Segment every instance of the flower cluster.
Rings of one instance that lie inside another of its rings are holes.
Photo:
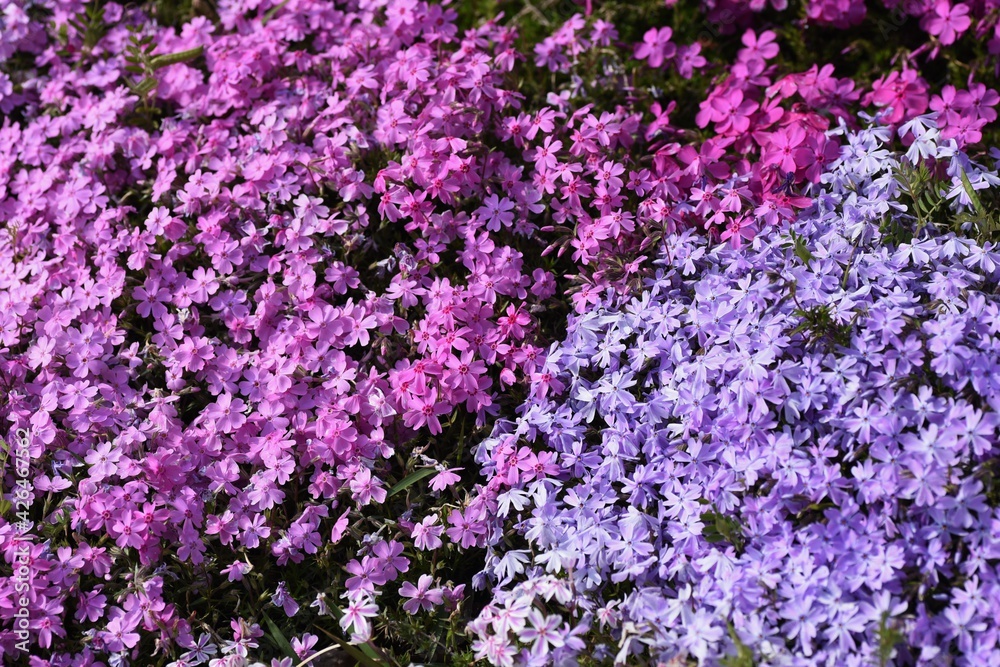
[[[830,648],[831,615],[788,637],[781,614],[808,599],[882,605],[871,585],[800,575],[829,588],[772,591],[773,572],[839,564],[857,543],[824,550],[826,512],[841,512],[851,532],[900,547],[904,565],[879,588],[907,607],[882,629],[965,643],[939,620],[959,577],[993,580],[961,569],[983,524],[988,432],[944,458],[910,455],[906,438],[952,432],[961,418],[991,428],[988,332],[974,282],[992,280],[990,247],[936,235],[905,252],[928,258],[907,271],[870,230],[844,231],[894,213],[907,193],[890,172],[906,166],[882,145],[897,131],[910,166],[933,157],[950,178],[947,199],[972,212],[997,178],[961,153],[991,135],[998,101],[992,55],[969,43],[995,29],[995,2],[907,4],[931,40],[867,78],[815,59],[802,62],[786,30],[763,19],[787,10],[785,1],[669,3],[675,23],[617,24],[607,2],[554,16],[544,35],[526,44],[517,17],[468,21],[468,8],[417,0],[220,0],[216,2],[0,0],[0,416],[6,443],[26,431],[33,478],[27,520],[11,520],[13,472],[4,468],[0,553],[28,573],[29,595],[13,577],[0,577],[0,659],[43,667],[148,664],[241,667],[259,658],[281,667],[311,656],[329,636],[356,646],[353,659],[441,662],[474,658],[466,626],[481,602],[467,597],[488,546],[489,572],[501,582],[496,601],[474,625],[480,654],[499,664],[568,659],[607,634],[626,658],[643,645],[661,656],[678,647],[703,659],[732,649],[829,655],[872,640],[871,622]],[[862,530],[849,521],[852,483],[835,478],[815,499],[818,470],[890,463],[896,481],[854,514],[883,512]],[[899,411],[890,462],[867,458],[877,436],[844,455],[844,422],[863,405],[880,424]],[[816,23],[853,26],[862,3],[808,3]],[[932,493],[903,490],[914,461],[947,480]],[[960,47],[973,54],[959,81],[928,74]],[[473,447],[531,396],[519,425],[474,451]],[[516,518],[537,553],[499,546]],[[920,199],[919,225],[937,224],[949,201]],[[919,366],[931,397],[916,417],[909,402]],[[533,594],[557,597],[569,616],[525,607]],[[886,124],[860,135],[847,132],[864,107]],[[852,316],[888,308],[885,336]],[[945,506],[967,482],[969,521]],[[788,547],[762,557],[751,550],[781,534]],[[679,596],[686,601],[661,619],[660,601]],[[912,569],[938,573],[913,591]],[[26,613],[31,652],[15,628]],[[790,224],[803,241],[781,248]],[[797,397],[809,378],[814,398]],[[731,33],[725,51],[710,42]]]
[[[156,49],[141,53],[145,33],[133,29],[140,16],[114,3],[104,5],[98,40],[77,23],[68,26],[64,54],[51,41],[35,59],[45,73],[19,82],[18,121],[4,120],[2,277],[4,417],[31,434],[32,456],[44,466],[34,494],[59,498],[46,523],[67,531],[56,544],[35,545],[30,613],[37,643],[44,650],[87,638],[79,656],[110,656],[119,662],[159,645],[187,666],[210,617],[197,627],[169,589],[184,586],[211,591],[221,581],[262,594],[291,618],[308,602],[324,616],[343,605],[340,628],[366,638],[378,594],[408,598],[404,610],[455,609],[464,587],[414,565],[399,539],[426,549],[441,544],[437,515],[413,502],[403,512],[389,505],[389,487],[417,468],[434,473],[431,503],[446,503],[459,476],[438,461],[432,439],[468,413],[481,424],[495,411],[499,393],[535,370],[540,349],[532,344],[537,319],[530,311],[555,293],[554,276],[539,265],[527,217],[538,213],[539,190],[514,164],[481,141],[517,103],[503,82],[514,61],[511,31],[491,22],[459,38],[449,9],[410,1],[339,6],[302,0],[249,20],[241,3],[220,3],[223,31],[201,18],[178,32],[145,24]],[[320,573],[294,587],[263,576],[272,567],[306,562]],[[157,63],[153,90],[130,83],[132,62]],[[244,654],[255,631],[241,629],[225,654]],[[18,656],[12,631],[2,632],[0,655]],[[4,552],[13,554],[16,532],[6,521],[2,529]],[[37,52],[29,30],[13,46]],[[13,597],[13,580],[3,580],[4,596]],[[543,114],[534,131],[552,126]]]
[[[982,35],[993,33],[989,48],[1000,54],[1000,49],[994,50],[995,46],[1000,46],[1000,27],[994,14],[999,5],[993,0],[978,2],[954,2],[950,0],[885,0],[881,4],[892,13],[894,22],[904,22],[914,19],[925,32],[937,39],[942,46],[949,46],[975,25],[976,33]],[[845,29],[860,24],[868,14],[867,3],[862,0],[808,0],[805,10],[808,21],[816,25]],[[789,8],[788,0],[752,0],[744,3],[736,0],[705,0],[708,19],[724,31],[732,31],[735,26],[743,25],[751,21],[754,13],[758,13],[770,8],[781,11]]]
[[[626,300],[611,296],[590,312],[573,318],[565,342],[553,345],[532,397],[515,422],[502,422],[477,452],[489,480],[478,500],[495,514],[487,576],[495,585],[492,602],[475,622],[478,656],[498,665],[565,664],[584,650],[628,664],[642,655],[663,662],[697,659],[699,664],[878,664],[895,657],[909,664],[990,665],[1000,654],[994,620],[1000,612],[1000,512],[995,478],[1000,404],[998,364],[1000,253],[992,243],[972,241],[962,210],[981,207],[983,193],[1000,185],[998,173],[969,159],[952,140],[941,139],[933,114],[916,119],[900,130],[914,142],[906,156],[891,149],[892,130],[881,125],[845,136],[847,144],[816,194],[816,205],[792,225],[762,233],[743,251],[711,246],[690,231],[667,237],[647,290]],[[924,208],[906,202],[920,154],[931,156],[944,176],[940,205],[953,207],[959,233],[923,220]],[[524,541],[520,549],[502,536],[512,525]]]
[[[824,166],[836,155],[838,143],[825,135],[832,117],[842,116],[862,96],[851,80],[834,77],[832,66],[814,67],[806,72],[780,76],[772,61],[780,54],[774,31],[746,31],[735,63],[721,80],[707,89],[694,120],[697,128],[710,132],[706,140],[690,141],[690,132],[670,122],[676,104],[650,106],[654,118],[642,132],[652,159],[647,164],[630,160],[627,153],[640,122],[635,114],[584,114],[586,107],[568,116],[562,135],[556,128],[524,153],[534,164],[533,181],[539,184],[555,225],[542,228],[566,234],[554,246],[571,252],[576,264],[596,267],[573,298],[576,312],[586,312],[609,286],[623,292],[636,284],[648,247],[648,234],[632,234],[633,230],[701,228],[737,247],[762,229],[788,219],[811,200],[795,195],[792,188],[815,181]],[[674,45],[670,27],[649,30],[633,55],[654,69],[670,62],[680,78],[690,78],[694,70],[707,66],[697,44],[687,47]],[[585,25],[578,15],[545,42],[538,63],[557,72],[586,57],[588,48],[598,53],[599,37],[581,38],[578,33]],[[601,85],[608,87],[622,84],[614,62],[604,63],[611,73]],[[552,117],[566,117],[562,108],[551,109]]]
[[[966,91],[947,85],[936,95],[912,57],[900,68],[882,76],[866,91],[849,78],[838,77],[832,64],[814,65],[805,72],[783,73],[777,65],[781,52],[775,31],[745,29],[735,58],[703,90],[691,129],[675,122],[676,101],[651,103],[643,133],[648,148],[647,163],[629,161],[628,150],[638,121],[620,106],[614,114],[581,116],[590,107],[571,113],[565,105],[589,94],[587,81],[572,75],[562,97],[548,96],[561,106],[550,110],[553,118],[568,118],[544,135],[526,135],[518,124],[510,126],[516,144],[529,147],[524,158],[535,162],[533,177],[555,224],[541,228],[563,233],[555,245],[586,268],[583,287],[574,294],[575,312],[582,313],[594,305],[603,291],[610,287],[623,294],[636,287],[651,245],[648,230],[674,231],[695,226],[738,248],[761,230],[791,219],[812,200],[800,194],[838,153],[840,140],[828,133],[833,119],[852,119],[859,105],[882,113],[883,120],[897,126],[931,109],[941,111],[941,130],[961,147],[981,142],[983,128],[995,119],[996,91],[970,80]],[[607,43],[617,35],[613,28],[599,19],[590,26],[577,14],[536,47],[536,65],[554,72],[571,73],[577,67],[605,72],[588,85],[593,89],[617,89],[630,94],[632,83],[620,60],[608,55]],[[672,28],[650,28],[634,48],[634,59],[682,81],[714,69],[697,42],[686,46],[675,42]],[[613,129],[606,142],[592,131],[596,124]]]

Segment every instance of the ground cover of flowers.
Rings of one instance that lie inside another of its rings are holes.
[[[609,1],[219,0],[138,3],[0,0],[0,411],[4,466],[0,507],[0,657],[5,665],[280,667],[337,660],[366,665],[1000,665],[1000,260],[999,3],[994,0]],[[29,476],[15,460],[16,443],[27,443]]]

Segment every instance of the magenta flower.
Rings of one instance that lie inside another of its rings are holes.
[[[121,548],[132,547],[136,548],[141,547],[144,543],[146,538],[145,533],[147,526],[144,515],[139,512],[129,512],[127,511],[117,520],[113,523],[112,528],[113,533],[118,534],[114,542]]]
[[[710,122],[716,123],[716,131],[722,134],[741,134],[748,130],[751,122],[750,117],[760,106],[755,102],[744,99],[744,92],[738,88],[732,88],[724,92],[719,92],[703,103],[696,120],[700,127],[704,127]]]
[[[437,524],[439,519],[437,515],[430,515],[413,525],[411,532],[415,547],[422,550],[432,550],[442,546],[443,543],[439,536],[444,532],[444,527]]]
[[[404,582],[400,588],[399,595],[409,599],[403,603],[403,609],[409,613],[414,614],[421,610],[429,611],[444,601],[442,588],[431,588],[434,581],[432,575],[424,574],[419,577],[416,587],[411,582]]]
[[[635,46],[634,56],[638,59],[646,59],[651,67],[658,68],[676,55],[677,47],[670,40],[673,33],[671,27],[664,27],[659,29],[651,28],[644,34],[643,42]]]
[[[955,42],[957,38],[971,26],[972,21],[969,15],[969,7],[965,4],[960,2],[952,5],[950,0],[938,0],[934,6],[933,12],[926,15],[923,21],[923,26],[930,34],[938,36],[942,45],[949,45]]]
[[[112,613],[112,617],[104,631],[99,634],[108,650],[117,653],[135,647],[141,637],[135,630],[139,620],[133,616],[126,615],[116,608]]]
[[[431,489],[435,491],[440,492],[460,481],[461,477],[455,473],[464,469],[460,467],[442,470],[431,479],[430,484]]]
[[[806,138],[806,132],[797,124],[781,129],[771,134],[768,139],[768,145],[763,160],[764,164],[777,166],[784,173],[794,173],[797,169],[796,157],[799,148],[804,142]]]
[[[485,528],[480,524],[467,518],[468,510],[464,513],[459,510],[454,510],[449,514],[448,521],[453,527],[447,529],[448,537],[454,542],[461,545],[465,549],[476,545],[479,541],[481,535],[485,532]]]
[[[928,158],[943,200],[933,218],[976,209],[961,174],[988,203],[997,180],[990,156],[965,148],[991,134],[998,101],[992,57],[1000,53],[994,2],[897,2],[931,34],[923,47],[908,33],[909,56],[864,92],[829,64],[780,59],[777,32],[747,28],[788,18],[787,0],[704,0],[673,27],[640,26],[641,44],[621,43],[608,4],[599,19],[575,14],[527,49],[509,21],[487,20],[465,30],[452,3],[227,0],[168,26],[146,15],[152,3],[100,3],[100,30],[81,30],[81,2],[0,0],[0,410],[7,445],[26,438],[30,471],[22,476],[10,448],[9,499],[32,507],[0,518],[0,546],[14,574],[27,569],[32,587],[21,603],[18,575],[0,577],[4,661],[27,659],[12,641],[19,607],[29,607],[29,642],[53,665],[139,664],[152,655],[173,666],[266,662],[277,649],[261,629],[260,591],[286,612],[277,623],[300,655],[316,644],[292,594],[309,596],[321,617],[343,607],[351,639],[404,647],[414,628],[453,624],[467,584],[491,596],[474,652],[504,667],[570,663],[590,648],[596,661],[717,660],[733,651],[731,633],[774,662],[875,655],[876,618],[908,634],[906,656],[990,662],[978,628],[994,613],[988,475],[969,473],[994,454],[996,415],[994,280],[1000,253],[963,232],[942,243],[938,224],[882,240],[883,224],[913,231],[891,190],[900,141],[912,163]],[[922,79],[950,43],[975,29],[982,43],[958,87]],[[807,24],[850,27],[867,13],[860,0],[806,0]],[[152,48],[156,85],[140,95],[123,59],[140,41]],[[208,634],[198,587],[225,577]],[[859,111],[875,108],[885,124],[863,133],[850,132]],[[429,476],[391,499],[388,492],[415,466]],[[594,647],[591,623],[618,646]],[[566,601],[602,590],[563,617]],[[906,577],[926,573],[921,591]]]
[[[675,64],[682,77],[689,79],[693,76],[695,71],[703,68],[709,63],[701,54],[701,44],[697,41],[688,46],[682,46],[678,47],[675,57]]]
[[[872,103],[879,107],[887,107],[893,110],[886,115],[886,121],[892,123],[898,123],[908,118],[924,113],[928,106],[928,95],[926,82],[912,69],[905,69],[901,72],[893,72],[875,82],[871,93],[866,96],[865,103]]]
[[[437,390],[431,389],[426,396],[412,396],[403,415],[404,422],[407,427],[414,429],[420,428],[426,425],[431,434],[439,434],[442,429],[439,417],[450,411],[446,403],[437,400]]]
[[[257,515],[252,518],[246,515],[242,515],[238,522],[241,532],[239,537],[241,544],[249,548],[255,548],[259,546],[261,539],[267,539],[270,535],[271,531],[270,527],[266,525],[266,519],[261,515]]]
[[[373,592],[376,586],[384,585],[390,578],[386,575],[385,566],[380,559],[366,556],[361,561],[351,560],[346,567],[347,572],[354,575],[346,580],[345,585],[349,591],[366,591]]]
[[[217,430],[222,433],[229,433],[241,427],[246,421],[246,417],[242,413],[246,406],[242,400],[233,398],[232,394],[224,393],[218,397],[216,402],[208,406],[203,414],[205,419]]]
[[[246,573],[250,571],[253,567],[242,561],[235,561],[219,572],[223,574],[227,575],[227,579],[231,582],[238,581],[242,581]]]
[[[85,618],[92,623],[96,621],[103,616],[107,603],[107,597],[101,594],[103,587],[99,586],[93,591],[82,592],[78,598],[78,604],[75,616],[76,620],[82,620]]]
[[[319,636],[309,633],[305,633],[300,637],[293,637],[290,643],[298,658],[303,660],[313,653],[313,649],[317,644],[319,640]]]
[[[767,30],[758,35],[752,30],[747,30],[743,35],[741,40],[744,46],[739,53],[741,59],[747,61],[755,59],[768,60],[777,56],[779,52],[779,47],[776,41],[777,36],[772,30]]]
[[[85,462],[91,466],[90,471],[91,477],[96,483],[115,474],[117,470],[116,464],[122,458],[122,451],[109,442],[105,442],[99,444],[95,449],[90,451],[85,458]]]
[[[166,288],[153,286],[147,281],[146,286],[136,287],[131,296],[138,302],[137,311],[142,317],[148,317],[151,315],[156,318],[162,318],[167,312],[165,305],[170,299],[170,292]]]
[[[359,505],[364,506],[372,502],[381,503],[385,501],[388,492],[382,487],[380,481],[372,477],[371,470],[365,467],[361,467],[351,480],[349,484],[353,497]]]

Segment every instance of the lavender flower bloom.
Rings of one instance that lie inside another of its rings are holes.
[[[571,318],[566,340],[552,348],[543,371],[566,387],[562,392],[535,392],[515,422],[502,422],[476,453],[490,480],[477,502],[495,509],[487,574],[495,584],[492,601],[472,624],[479,656],[501,664],[566,664],[599,644],[617,646],[616,661],[719,665],[729,656],[768,665],[987,664],[1000,660],[995,619],[1000,615],[1000,515],[995,471],[1000,403],[1000,256],[992,246],[923,224],[907,206],[898,173],[907,167],[882,126],[848,134],[846,147],[813,193],[817,203],[794,224],[763,232],[742,250],[709,246],[704,238],[685,232],[665,239],[656,274],[642,294],[625,301],[610,294],[593,311]],[[954,186],[946,195],[955,213],[973,206],[961,174],[980,192],[999,184],[997,172],[977,163],[940,136],[931,114],[904,127],[920,155],[936,160]],[[558,625],[557,609],[567,633],[587,640],[543,645],[537,637]],[[525,476],[521,460],[546,455],[559,462],[552,472]],[[504,529],[513,525],[525,543],[500,542]],[[544,601],[544,626],[535,608]]]

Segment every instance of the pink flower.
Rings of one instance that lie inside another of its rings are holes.
[[[701,44],[697,41],[688,46],[679,46],[674,60],[679,74],[686,79],[690,79],[693,75],[695,70],[702,69],[707,65],[707,60],[701,55]]]
[[[1000,102],[1000,94],[995,90],[986,88],[985,84],[977,83],[970,83],[968,91],[961,91],[956,94],[955,101],[956,107],[978,118],[990,123],[998,119],[997,111],[992,108]]]
[[[752,221],[743,216],[739,216],[733,218],[722,233],[720,238],[724,241],[728,241],[731,247],[738,249],[742,246],[744,241],[751,241],[755,236],[757,231]]]
[[[371,632],[371,626],[368,619],[375,617],[378,613],[378,605],[374,603],[368,595],[361,595],[352,597],[339,622],[341,627],[344,631],[351,629],[352,639],[357,637],[357,641],[365,641]]]
[[[384,565],[380,559],[364,556],[362,561],[352,560],[346,566],[347,572],[353,575],[344,584],[349,591],[374,591],[376,585],[380,586],[386,583],[389,579],[386,575]]]
[[[297,614],[300,607],[293,597],[288,593],[286,582],[280,581],[272,597],[272,603],[277,606],[282,608],[288,618]]]
[[[141,636],[134,630],[138,623],[138,619],[133,616],[126,615],[117,608],[106,628],[101,634],[107,648],[110,652],[117,653],[135,647]]]
[[[373,548],[373,552],[380,560],[384,569],[385,576],[389,580],[395,580],[399,573],[404,573],[408,571],[410,562],[408,558],[402,556],[404,548],[403,544],[395,540],[377,542]]]
[[[222,575],[225,574],[230,582],[242,581],[245,574],[251,570],[252,566],[242,561],[235,561],[228,566],[220,571]]]
[[[677,48],[670,40],[673,30],[669,27],[664,27],[659,29],[651,28],[644,34],[643,42],[635,46],[635,58],[640,59],[648,59],[648,64],[654,68],[659,68],[676,54]]]
[[[143,317],[148,317],[152,314],[156,318],[162,318],[167,312],[165,305],[170,299],[170,291],[165,288],[159,288],[151,286],[148,281],[146,285],[142,287],[138,287],[133,290],[132,297],[138,302],[136,310]]]
[[[385,501],[387,492],[379,480],[373,478],[370,469],[362,466],[350,481],[349,486],[352,492],[352,496],[359,505],[363,506],[367,505],[374,500],[377,504]]]
[[[290,643],[297,656],[300,660],[306,658],[313,653],[313,649],[319,641],[319,637],[310,633],[304,633],[301,638],[297,637],[293,637]]]
[[[777,56],[779,52],[779,47],[776,41],[776,35],[773,31],[767,30],[763,32],[758,36],[753,30],[748,29],[741,38],[745,48],[739,51],[738,56],[741,61],[746,61],[754,59],[768,60]]]
[[[403,415],[404,424],[411,429],[415,429],[427,426],[431,434],[440,434],[442,429],[439,417],[450,412],[450,408],[445,402],[437,400],[437,390],[432,388],[426,396],[415,396],[411,398]]]
[[[348,521],[349,510],[343,513],[336,521],[332,530],[331,537],[331,542],[335,544],[341,541],[349,526],[349,519]]]
[[[934,11],[926,16],[923,21],[924,27],[930,34],[938,36],[942,45],[949,45],[955,42],[957,38],[971,26],[972,21],[968,15],[969,9],[965,3],[958,3],[952,6],[949,0],[938,0],[934,7]]]
[[[491,194],[485,199],[484,205],[475,212],[485,221],[487,230],[495,232],[498,231],[503,227],[510,227],[514,219],[513,211],[515,207],[513,202],[506,198],[499,198],[496,194]]]
[[[806,133],[797,123],[772,133],[768,136],[768,143],[763,158],[763,164],[768,165],[776,165],[783,173],[794,173],[797,169],[795,158],[798,149],[806,139]]]
[[[208,423],[213,425],[216,430],[222,433],[229,433],[241,427],[246,421],[246,417],[242,413],[246,406],[242,400],[233,398],[231,394],[225,393],[218,397],[217,401],[206,408],[203,414]]]
[[[110,441],[101,443],[85,457],[85,462],[91,466],[90,471],[90,476],[95,482],[100,481],[115,474],[117,470],[116,464],[122,456],[121,448],[115,447]]]
[[[928,88],[926,83],[914,69],[905,69],[901,71],[894,71],[873,83],[872,91],[864,98],[864,104],[874,104],[879,107],[888,107],[893,110],[885,116],[885,121],[894,124],[924,113],[928,105]]]
[[[443,543],[439,536],[444,532],[444,527],[436,524],[439,519],[437,515],[430,515],[413,525],[411,532],[413,538],[415,547],[422,550],[432,550],[440,547]]]
[[[485,534],[485,528],[477,523],[467,519],[466,514],[458,510],[453,510],[449,515],[448,520],[452,527],[446,530],[448,537],[454,542],[459,544],[464,548],[469,548],[478,544],[481,535]]]
[[[84,618],[93,623],[103,616],[107,601],[107,597],[101,594],[104,586],[98,586],[93,590],[79,593],[77,610],[74,617],[81,622]]]
[[[399,593],[402,597],[409,598],[403,605],[403,609],[410,614],[414,614],[421,610],[428,611],[443,603],[443,592],[441,588],[431,588],[435,578],[428,574],[423,574],[419,578],[416,586],[409,582],[404,582],[400,588]]]
[[[460,481],[461,477],[455,473],[464,469],[460,467],[443,470],[433,477],[430,482],[431,489],[437,492],[443,491],[447,487],[451,486]]]
[[[121,548],[132,547],[137,548],[142,546],[146,540],[145,532],[148,527],[143,514],[139,512],[126,512],[121,518],[114,522],[112,529],[117,535],[115,542]]]
[[[252,517],[245,515],[241,516],[238,522],[239,527],[241,530],[240,543],[249,548],[258,548],[261,539],[267,539],[271,533],[271,529],[266,524],[266,518],[259,514]]]
[[[712,96],[701,104],[701,109],[696,119],[699,127],[704,127],[710,122],[716,123],[716,131],[722,134],[736,135],[746,133],[750,126],[750,115],[760,107],[756,102],[744,99],[744,91],[738,88],[731,88],[723,92],[713,92]]]

